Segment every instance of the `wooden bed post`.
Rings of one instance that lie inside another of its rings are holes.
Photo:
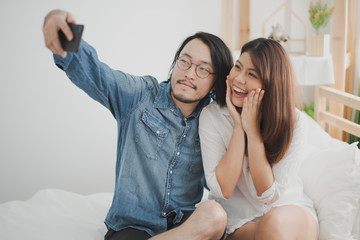
[[[345,91],[345,72],[346,68],[345,64],[346,56],[347,18],[348,4],[348,0],[334,0],[334,5],[335,9],[333,13],[333,17],[332,22],[333,23],[332,30],[332,52],[334,71],[334,76],[335,82],[332,87],[341,91]],[[333,102],[329,102],[329,111],[334,114],[338,116],[344,116],[344,106],[341,104]],[[339,129],[333,126],[329,126],[329,134],[333,137],[340,139],[344,138],[342,137],[343,132]]]
[[[240,18],[239,25],[239,44],[236,48],[241,49],[243,45],[249,41],[250,39],[250,0],[239,0],[239,6],[238,6]]]
[[[239,49],[246,43],[250,40],[250,0],[238,0],[238,9],[234,8],[236,7],[235,0],[222,0],[222,37],[224,41],[230,49],[232,51]],[[235,27],[236,17],[236,13],[239,18],[239,31],[236,31]],[[238,42],[236,42],[236,34],[238,34]]]
[[[334,74],[335,82],[332,86],[333,88],[353,94],[354,86],[354,73],[355,47],[356,11],[356,0],[334,0],[334,5],[335,9],[333,14],[332,41],[332,53],[334,69]],[[329,107],[330,112],[336,115],[345,117],[347,119],[351,119],[351,110],[341,104],[333,102],[330,102]],[[348,135],[336,127],[330,126],[329,129],[329,134],[334,137],[341,140],[348,141]]]
[[[355,67],[357,63],[355,62],[356,56],[356,14],[357,8],[356,4],[357,0],[349,0],[348,9],[348,20],[347,29],[348,27],[347,36],[346,50],[347,56],[346,73],[345,78],[345,91],[351,94],[354,94],[355,78]],[[345,106],[344,109],[344,118],[351,120],[353,113],[353,109]],[[349,134],[344,132],[343,140],[348,141],[349,139]]]
[[[222,38],[232,52],[235,50],[235,42],[234,25],[235,21],[234,12],[235,4],[234,0],[222,0]]]

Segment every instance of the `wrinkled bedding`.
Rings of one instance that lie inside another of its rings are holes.
[[[103,239],[107,230],[104,221],[107,212],[110,206],[112,198],[112,193],[100,193],[86,196],[57,189],[46,189],[40,191],[27,201],[13,201],[0,204],[0,239],[3,240],[23,239],[32,240],[50,239],[55,240],[82,240]]]

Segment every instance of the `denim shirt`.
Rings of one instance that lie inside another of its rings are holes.
[[[55,64],[63,69],[74,84],[83,90],[91,97],[109,109],[117,122],[118,130],[115,189],[113,200],[105,221],[106,226],[116,231],[129,227],[144,230],[152,236],[168,230],[166,217],[171,213],[176,213],[175,223],[180,221],[184,210],[194,210],[195,206],[201,199],[205,182],[202,165],[198,129],[198,120],[201,109],[209,103],[209,98],[202,100],[190,116],[184,117],[171,98],[169,81],[160,83],[152,76],[135,76],[113,69],[99,61],[95,50],[83,40],[77,53],[67,53],[66,59],[54,54]]]

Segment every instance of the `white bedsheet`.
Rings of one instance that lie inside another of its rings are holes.
[[[21,239],[34,240],[58,240],[82,240],[103,239],[107,230],[104,221],[107,212],[110,206],[112,198],[112,193],[101,193],[85,196],[57,189],[46,189],[40,191],[27,201],[13,201],[0,204],[0,240],[17,240]]]
[[[106,232],[104,221],[107,212],[110,206],[112,198],[112,193],[101,193],[85,196],[57,189],[46,189],[40,191],[27,201],[13,201],[6,203],[0,204],[0,240],[17,240],[21,239],[34,240],[96,240],[103,239]],[[359,211],[354,222],[353,239],[360,239],[360,213]],[[208,192],[205,190],[203,200],[207,199]]]
[[[27,201],[16,201],[0,204],[0,240],[26,239],[31,240],[73,240],[88,240],[103,239],[107,231],[104,221],[107,212],[111,204],[113,193],[99,193],[86,196],[57,189],[46,189],[40,191]],[[325,155],[320,158],[318,154],[306,156],[308,165],[304,163],[303,173],[305,185],[305,189],[318,205],[317,209],[321,216],[325,216],[323,225],[321,229],[326,233],[331,229],[330,234],[322,234],[321,240],[360,240],[360,201],[360,174],[360,151],[356,148],[356,161],[352,161],[352,148],[346,144],[332,138],[327,134],[309,117],[308,125],[309,144],[319,148]],[[345,239],[341,237],[328,237],[335,231],[333,226],[337,227],[337,231],[346,235],[350,235],[352,229],[352,237]],[[316,169],[324,169],[324,165],[332,171],[325,175],[310,174]],[[354,171],[337,174],[332,175],[347,166]],[[336,152],[337,148],[345,150],[339,158]],[[204,193],[203,201],[207,199],[208,192]],[[322,197],[311,196],[311,192],[315,195],[327,195]],[[329,157],[327,151],[335,155]],[[339,227],[338,221],[345,223]],[[343,231],[345,225],[349,232]],[[352,204],[348,199],[350,195]],[[337,186],[337,192],[333,189]],[[339,185],[344,188],[338,189]],[[343,197],[346,192],[347,198]],[[326,164],[332,162],[331,166]],[[330,200],[325,203],[326,199]]]

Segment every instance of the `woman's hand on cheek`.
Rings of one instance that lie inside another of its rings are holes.
[[[260,134],[259,124],[260,120],[259,118],[261,115],[259,110],[264,93],[264,90],[258,89],[256,89],[251,92],[248,97],[245,98],[244,101],[242,112],[241,117],[242,115],[242,125],[244,129],[245,132],[247,133],[248,137],[255,134],[259,136]]]
[[[227,75],[226,86],[227,84],[226,99],[226,104],[231,117],[232,117],[234,124],[234,128],[239,127],[243,131],[242,123],[241,119],[241,115],[240,114],[237,110],[236,108],[231,101],[231,90],[229,82],[229,79]]]

